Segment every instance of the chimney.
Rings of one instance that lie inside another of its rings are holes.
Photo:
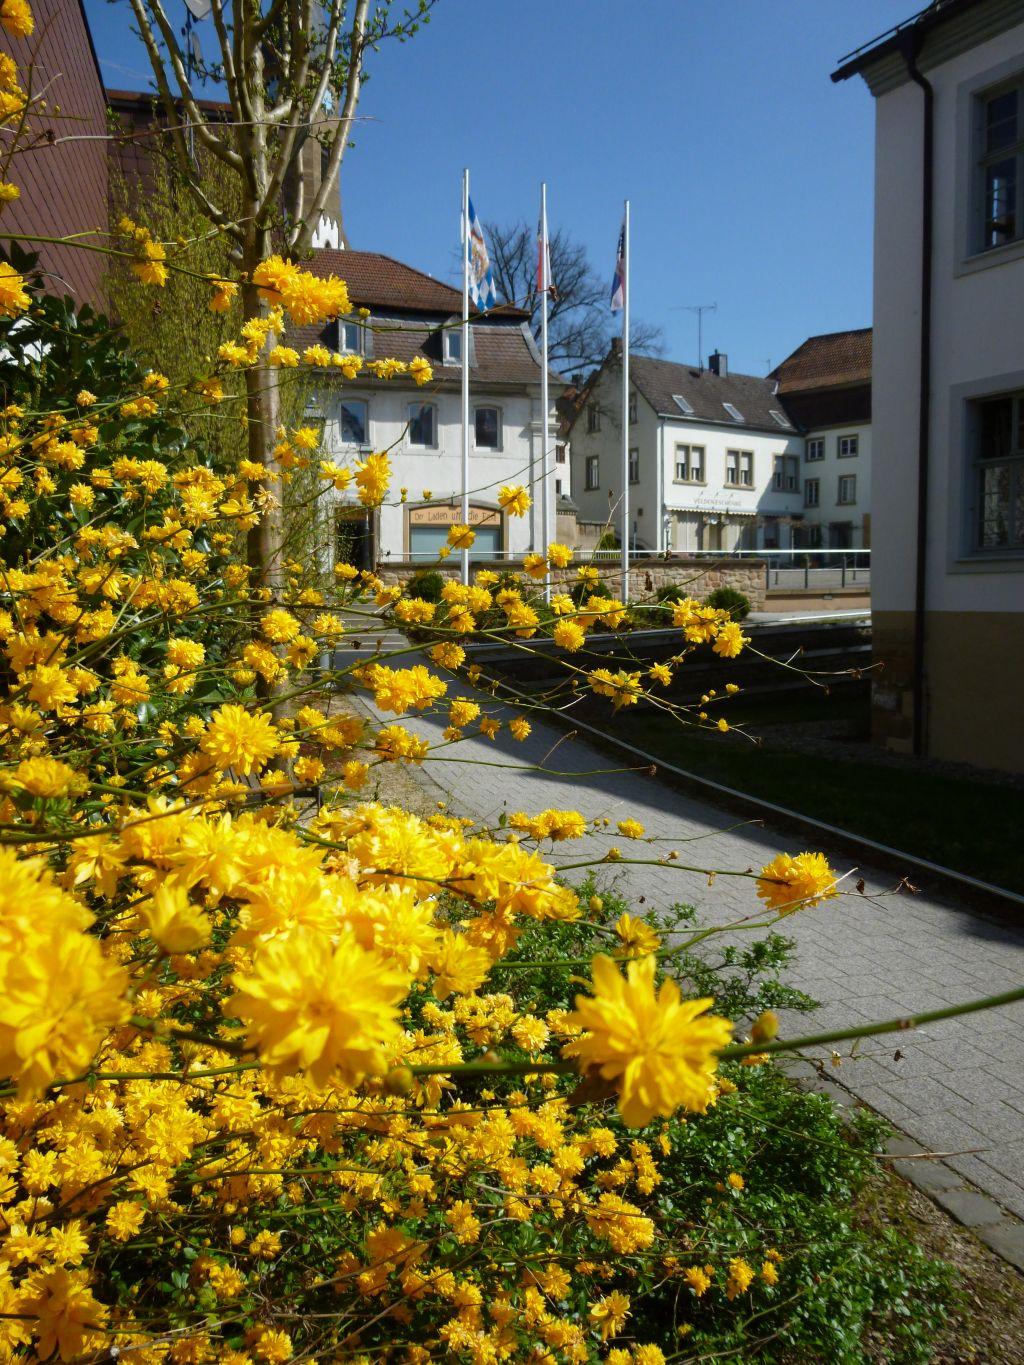
[[[716,350],[709,358],[709,368],[711,372],[720,377],[727,377],[728,372],[727,355]]]

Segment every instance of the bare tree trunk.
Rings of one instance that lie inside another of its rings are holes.
[[[254,572],[253,583],[277,593],[282,581],[282,560],[284,533],[282,510],[283,496],[280,468],[274,454],[280,417],[280,395],[276,368],[264,362],[266,354],[273,343],[272,335],[263,348],[263,360],[246,370],[246,410],[249,459],[266,470],[268,476],[261,483],[263,507],[259,523],[248,534],[247,549],[248,561]],[[244,314],[247,319],[266,315],[255,285],[244,283],[242,289]]]

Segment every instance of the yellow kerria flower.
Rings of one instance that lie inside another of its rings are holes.
[[[499,488],[499,505],[513,516],[520,517],[525,515],[532,503],[532,499],[526,487],[521,485],[509,485]]]
[[[0,262],[0,316],[15,317],[27,309],[31,299],[25,290],[25,279],[6,262]]]
[[[837,894],[836,877],[824,854],[804,852],[795,856],[783,853],[762,868],[757,884],[757,895],[771,909],[777,910],[780,916],[814,905]]]
[[[245,776],[262,767],[279,749],[279,736],[271,718],[262,714],[250,714],[242,705],[226,704],[214,712],[199,747],[221,771],[232,769]]]
[[[233,974],[235,993],[223,1006],[226,1014],[243,1020],[248,1040],[267,1067],[286,1072],[302,1070],[321,1088],[333,1080],[352,1085],[367,1074],[382,1074],[387,1068],[386,1047],[400,1036],[397,1007],[407,991],[410,980],[375,951],[362,948],[348,932],[335,945],[316,934],[292,934],[259,947],[251,967]]]
[[[733,1028],[728,1020],[705,1013],[713,1003],[711,998],[683,1001],[677,983],[665,979],[657,993],[654,988],[655,962],[654,957],[630,960],[624,977],[614,960],[601,954],[593,962],[593,997],[579,996],[567,1022],[587,1032],[564,1048],[565,1055],[577,1058],[583,1070],[595,1068],[603,1079],[614,1082],[619,1090],[619,1111],[626,1126],[642,1127],[657,1115],[668,1116],[680,1107],[703,1113],[710,1099],[719,1050],[727,1045]]]

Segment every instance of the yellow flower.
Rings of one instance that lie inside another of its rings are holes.
[[[55,1079],[76,1076],[86,1068],[108,1029],[128,1018],[129,1009],[124,998],[128,980],[123,969],[105,957],[98,940],[84,933],[63,931],[59,924],[44,922],[47,932],[30,936],[17,952],[0,948],[0,1074],[15,1079],[21,1095],[36,1095]]]
[[[382,1074],[387,1068],[385,1046],[397,1038],[399,1029],[396,1006],[406,993],[409,978],[392,967],[379,953],[360,947],[348,932],[341,937],[336,947],[319,935],[295,933],[259,947],[250,969],[236,972],[232,978],[236,993],[224,1004],[225,1013],[244,1021],[247,1039],[267,1066],[280,1071],[304,1070],[318,1087],[333,1080],[352,1085],[367,1074]]]
[[[12,772],[0,776],[0,786],[13,791],[23,791],[33,796],[50,799],[81,793],[88,787],[87,779],[68,765],[52,758],[37,757],[23,760]]]
[[[744,1188],[745,1182],[743,1176],[735,1172],[730,1172],[727,1177],[727,1182],[730,1187],[736,1191],[740,1191]]]
[[[409,364],[408,372],[412,377],[417,385],[421,386],[431,381],[433,377],[432,367],[426,359],[417,355]]]
[[[760,1273],[763,1280],[768,1285],[773,1286],[777,1284],[779,1278],[776,1266],[772,1260],[765,1260],[762,1264]]]
[[[263,714],[250,714],[242,705],[226,704],[213,713],[199,747],[222,772],[232,768],[244,776],[261,768],[279,749],[279,736],[271,718]]]
[[[449,545],[458,549],[467,549],[471,548],[476,538],[476,533],[468,525],[457,523],[449,527],[447,538]]]
[[[0,23],[8,33],[17,38],[25,38],[31,36],[34,30],[34,20],[27,0],[3,0],[0,10]]]
[[[523,741],[529,736],[532,728],[530,722],[521,717],[515,717],[509,723],[509,730],[515,740],[519,741]]]
[[[615,1082],[619,1090],[619,1111],[626,1126],[642,1127],[656,1115],[668,1116],[680,1107],[703,1113],[712,1095],[717,1051],[728,1044],[733,1026],[725,1019],[705,1013],[713,1002],[710,998],[682,1001],[677,983],[666,979],[657,994],[654,987],[655,961],[652,956],[629,961],[624,978],[613,959],[600,954],[593,961],[594,997],[576,996],[576,1009],[569,1015],[569,1023],[587,1032],[566,1046],[564,1054],[578,1059],[583,1071],[596,1068],[603,1079]]]
[[[621,670],[614,673],[607,669],[596,669],[589,674],[590,687],[598,695],[602,695],[611,698],[615,711],[626,705],[635,705],[642,692],[639,673],[632,673]]]
[[[569,652],[577,652],[585,642],[585,631],[575,620],[561,619],[556,622],[552,633],[553,639],[559,648],[563,648]]]
[[[692,1291],[695,1297],[700,1298],[709,1288],[711,1284],[711,1277],[707,1269],[697,1266],[692,1266],[685,1269],[682,1273],[682,1279]]]
[[[148,238],[140,243],[140,256],[130,264],[132,271],[142,283],[162,288],[167,282],[168,272],[165,262],[166,252],[162,244]]]
[[[546,576],[548,569],[547,557],[539,554],[531,553],[525,556],[522,565],[523,571],[536,580],[541,580]]]
[[[639,839],[643,837],[645,832],[644,827],[641,823],[633,819],[628,819],[617,822],[618,831],[625,837],[632,839]]]
[[[568,546],[558,543],[550,543],[548,547],[548,560],[552,566],[560,569],[568,566],[572,559],[574,551]]]
[[[365,506],[377,506],[383,501],[387,493],[390,475],[390,467],[387,454],[383,452],[369,454],[365,460],[357,461],[355,480],[359,493],[360,502]]]
[[[30,305],[30,297],[25,291],[25,279],[6,262],[0,262],[0,316],[16,317]],[[6,0],[5,6],[11,4],[15,0]]]
[[[58,1268],[36,1271],[27,1280],[19,1302],[19,1311],[34,1322],[37,1357],[43,1361],[57,1352],[62,1361],[69,1362],[81,1358],[87,1333],[102,1330],[107,1318],[107,1308],[96,1299],[89,1288],[89,1271]]]
[[[760,876],[757,880],[757,896],[782,916],[800,909],[812,906],[837,894],[836,875],[823,854],[804,852],[794,856],[783,853],[762,868]]]
[[[219,278],[211,278],[211,284],[214,292],[209,302],[210,310],[216,312],[225,312],[229,310],[238,290],[237,282]]]
[[[728,621],[720,627],[713,645],[713,652],[723,658],[733,658],[740,654],[745,644],[749,643],[749,637],[743,635],[739,625],[733,621]]]
[[[117,1241],[128,1241],[139,1231],[144,1221],[145,1209],[141,1204],[133,1201],[120,1201],[110,1206],[107,1212],[105,1222],[110,1235]]]
[[[623,944],[628,957],[641,956],[655,952],[660,946],[661,940],[655,931],[642,919],[623,913],[614,925],[615,931]]]
[[[519,485],[509,485],[499,488],[499,505],[512,516],[521,517],[525,515],[532,503],[531,497],[525,486]]]
[[[590,1307],[589,1317],[600,1329],[602,1341],[607,1341],[609,1337],[618,1335],[622,1330],[629,1315],[630,1298],[618,1291],[614,1291]]]
[[[731,1301],[739,1295],[746,1292],[754,1278],[754,1272],[742,1257],[730,1258],[726,1286],[727,1298]]]
[[[150,935],[165,952],[171,954],[184,954],[204,946],[209,942],[212,932],[211,921],[201,907],[192,903],[185,887],[172,879],[166,879],[156,888],[151,898],[139,904],[138,913]]]

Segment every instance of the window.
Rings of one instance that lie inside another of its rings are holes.
[[[587,457],[585,467],[585,486],[587,490],[596,490],[599,486],[599,456],[594,455]]]
[[[838,439],[838,456],[841,458],[847,458],[857,456],[859,452],[859,438],[856,434],[847,436],[840,436]]]
[[[590,403],[587,409],[587,430],[589,434],[594,434],[600,432],[601,428],[601,423],[600,410],[596,404]]]
[[[563,487],[562,480],[556,478],[555,485],[556,496],[561,496],[563,491]]]
[[[838,481],[838,488],[837,505],[848,505],[856,502],[856,475],[841,475]]]
[[[980,250],[985,251],[1017,240],[1024,236],[1024,103],[1024,77],[1018,77],[1011,86],[978,98],[977,147],[977,199],[980,209]]]
[[[459,366],[462,362],[463,340],[461,327],[449,326],[443,330],[443,360],[445,364]]]
[[[436,448],[437,438],[436,407],[432,404],[411,403],[409,407],[408,442],[410,446],[426,448]]]
[[[687,445],[675,445],[675,482],[705,483],[705,452],[704,447]]]
[[[337,327],[338,333],[338,350],[343,353],[350,354],[362,354],[364,350],[364,328],[360,322],[349,320],[339,319]]]
[[[566,463],[566,448],[564,444],[558,444],[556,447],[556,463],[561,464]]]
[[[629,484],[639,484],[639,448],[630,448],[628,455]]]
[[[636,424],[638,420],[637,409],[637,395],[634,390],[630,395],[629,399],[628,414],[628,420],[630,424]]]
[[[797,491],[799,486],[799,462],[796,456],[775,455],[773,459],[773,471],[772,484],[773,490],[790,492]]]
[[[724,401],[722,405],[730,417],[735,421],[742,422],[745,420],[742,413],[731,403]]]
[[[501,450],[501,429],[500,410],[493,406],[484,406],[475,408],[475,445],[477,449]]]
[[[690,402],[684,397],[677,394],[672,395],[673,400],[679,409],[686,415],[693,415],[695,410]]]
[[[805,459],[809,462],[823,460],[825,457],[825,443],[824,438],[810,438],[806,441],[805,454]]]
[[[784,427],[790,428],[791,424],[784,413],[775,409],[770,409],[769,414],[778,425]]]
[[[753,453],[728,449],[726,456],[725,484],[729,485],[753,487]]]
[[[820,480],[816,479],[806,479],[804,483],[804,501],[805,507],[814,508],[819,506],[820,498]]]
[[[368,442],[367,404],[365,400],[346,399],[341,402],[341,438],[344,443],[365,446]]]
[[[972,403],[974,423],[973,460],[976,528],[973,534],[973,549],[984,551],[1024,549],[1024,391]]]

